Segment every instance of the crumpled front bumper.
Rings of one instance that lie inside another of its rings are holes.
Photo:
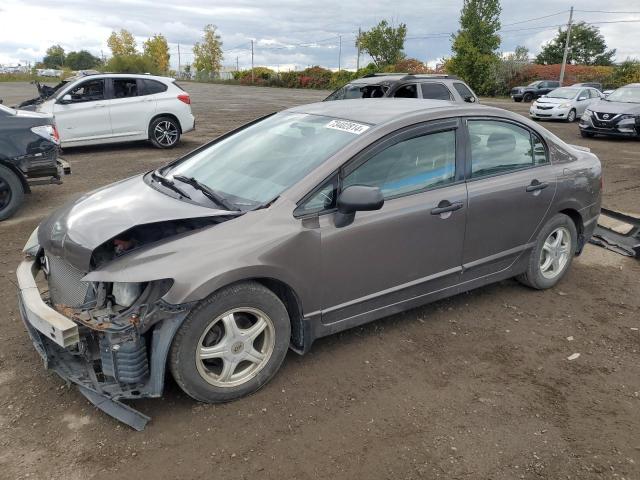
[[[76,322],[58,312],[43,300],[36,282],[36,277],[39,271],[39,262],[34,258],[27,258],[18,266],[17,273],[19,290],[18,295],[21,317],[36,350],[43,360],[45,368],[53,370],[63,379],[77,385],[81,393],[97,407],[113,417],[137,430],[143,430],[150,418],[122,403],[121,399],[135,399],[161,396],[163,390],[166,359],[173,336],[189,311],[188,307],[165,305],[160,314],[167,316],[151,329],[144,340],[150,347],[148,372],[143,381],[133,384],[120,381],[116,372],[114,378],[105,374],[103,355],[113,354],[111,368],[117,364],[115,354],[120,346],[120,338],[125,342],[127,337],[119,334],[111,336],[108,328],[97,331]],[[99,337],[100,355],[96,361],[96,337]],[[89,337],[94,339],[92,353],[90,346]]]

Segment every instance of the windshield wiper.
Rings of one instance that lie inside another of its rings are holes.
[[[151,175],[153,180],[170,189],[182,196],[186,198],[191,199],[191,197],[178,187],[177,187],[173,181],[159,174],[154,171]]]
[[[183,183],[185,183],[202,192],[204,195],[215,203],[221,206],[227,210],[234,211],[238,211],[237,207],[222,196],[206,185],[200,182],[193,177],[189,177],[181,175],[174,175],[173,178]]]

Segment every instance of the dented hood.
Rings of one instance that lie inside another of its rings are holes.
[[[234,213],[228,211],[209,208],[176,199],[156,190],[145,183],[142,174],[110,185],[85,195],[67,204],[55,212],[42,222],[38,231],[39,244],[50,254],[61,257],[77,268],[86,272],[90,270],[90,263],[93,250],[108,240],[133,227],[140,225],[180,219],[220,216],[227,216]]]

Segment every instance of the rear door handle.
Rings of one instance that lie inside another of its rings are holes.
[[[549,184],[545,182],[539,182],[538,180],[534,179],[531,183],[531,184],[526,187],[526,191],[529,192],[533,192],[545,189],[549,186]]]
[[[464,205],[463,202],[455,202],[451,203],[447,200],[442,200],[436,208],[432,209],[430,213],[433,215],[439,215],[444,213],[451,212],[461,209]]]
[[[101,108],[107,106],[104,104],[94,104],[94,107],[97,108]]]

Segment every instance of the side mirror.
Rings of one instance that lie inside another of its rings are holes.
[[[578,101],[583,101],[588,99],[588,97],[582,96],[578,98]]]
[[[544,94],[540,96],[540,98],[544,98],[548,96],[545,94]]]
[[[470,103],[474,103],[476,102],[476,98],[475,97],[470,95],[471,96],[468,96],[464,97],[464,101]]]
[[[58,102],[58,103],[63,104],[68,104],[72,102],[72,98],[70,94],[65,94]]]
[[[369,211],[381,209],[385,201],[381,189],[381,188],[361,185],[353,185],[344,189],[339,196],[337,200],[337,212],[335,218],[335,225],[340,228],[348,225],[352,223],[355,217],[356,211]]]

